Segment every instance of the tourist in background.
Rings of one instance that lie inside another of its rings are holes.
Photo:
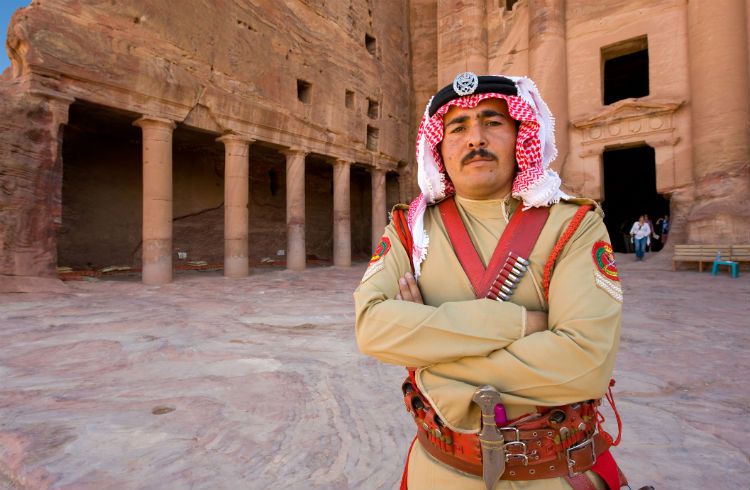
[[[661,233],[661,243],[665,246],[670,228],[670,222],[669,215],[665,215],[663,218],[659,218],[656,223],[657,229],[660,227]]]
[[[646,247],[649,242],[649,238],[651,234],[651,228],[645,219],[645,215],[641,215],[631,228],[630,235],[634,242],[636,256],[636,260],[642,260],[645,254]]]

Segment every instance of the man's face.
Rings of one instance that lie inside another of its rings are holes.
[[[444,135],[440,150],[446,170],[459,196],[476,200],[501,199],[510,191],[517,167],[515,152],[517,132],[515,121],[510,116],[506,103],[503,99],[491,98],[482,101],[474,108],[468,109],[452,106],[444,116]]]

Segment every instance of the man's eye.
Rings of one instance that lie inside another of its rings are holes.
[[[452,133],[457,133],[462,132],[465,128],[462,126],[457,126],[455,127],[448,132]]]

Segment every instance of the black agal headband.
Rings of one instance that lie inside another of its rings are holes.
[[[497,93],[514,96],[518,95],[516,85],[511,79],[500,76],[477,76],[470,72],[466,72],[457,76],[453,83],[446,86],[438,92],[433,98],[428,113],[430,118],[444,105],[450,101],[467,95],[487,93]]]

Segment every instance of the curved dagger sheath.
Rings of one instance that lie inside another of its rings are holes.
[[[478,388],[473,395],[473,400],[480,407],[482,414],[482,426],[479,436],[482,452],[482,459],[483,479],[487,490],[491,489],[505,470],[505,461],[504,438],[495,421],[495,406],[501,402],[500,395],[496,389],[487,385]]]

